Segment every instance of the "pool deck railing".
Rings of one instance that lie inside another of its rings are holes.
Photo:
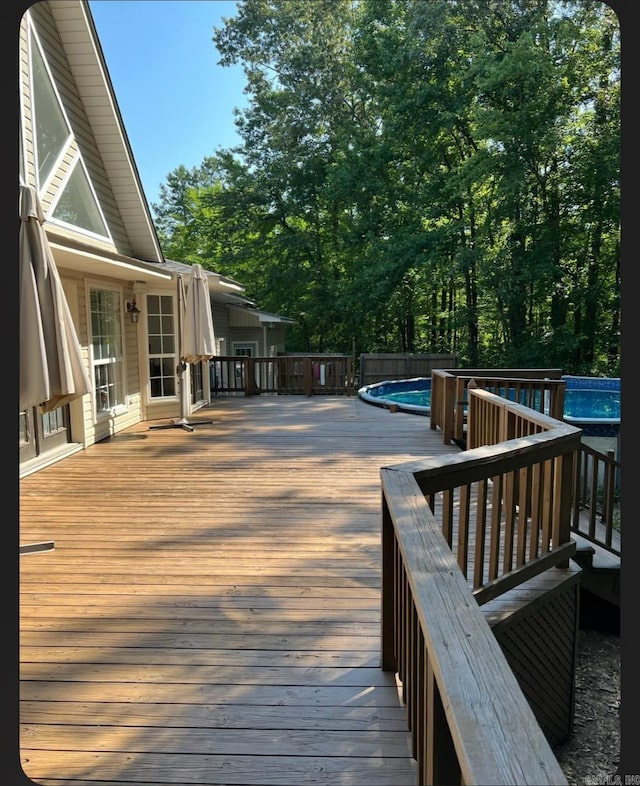
[[[576,570],[571,561],[576,548],[570,530],[573,467],[580,441],[580,429],[480,389],[469,388],[469,423],[471,447],[459,453],[440,455],[381,469],[383,497],[382,668],[397,671],[407,708],[420,783],[551,783],[561,775],[550,771],[532,722],[533,712],[550,736],[569,732],[572,714],[578,604]],[[484,636],[483,612],[495,604],[507,606],[529,595],[517,614],[509,614],[493,626],[495,638]],[[504,654],[527,691],[526,702],[514,686],[495,645],[501,634]],[[547,582],[546,590],[530,606],[538,579]],[[498,693],[506,704],[473,700]],[[497,725],[516,733],[495,735]]]
[[[501,388],[504,392],[500,394],[508,398],[513,394],[514,400],[539,411],[543,411],[559,421],[563,419],[565,382],[561,379],[562,369],[440,369],[432,371],[431,380],[431,429],[441,429],[444,444],[463,443],[465,436],[467,397],[466,389],[472,380],[476,387],[497,393]]]

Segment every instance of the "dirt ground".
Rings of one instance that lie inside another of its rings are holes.
[[[620,781],[617,775],[620,758],[620,640],[619,625],[612,621],[595,618],[582,621],[579,633],[575,685],[574,731],[571,737],[553,750],[571,786],[612,786]]]

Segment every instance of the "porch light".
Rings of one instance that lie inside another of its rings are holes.
[[[133,301],[126,303],[127,313],[129,314],[130,320],[133,324],[137,324],[141,313],[136,304],[135,295]]]

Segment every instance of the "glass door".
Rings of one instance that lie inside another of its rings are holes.
[[[205,399],[204,390],[203,362],[190,364],[190,371],[191,399],[191,403],[195,404]]]
[[[19,413],[19,438],[20,462],[36,457],[70,442],[69,415],[69,409],[67,404],[42,415],[35,407]]]

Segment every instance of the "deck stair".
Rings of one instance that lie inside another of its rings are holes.
[[[602,546],[572,531],[572,537],[576,543],[576,552],[573,559],[582,569],[582,576],[581,583],[582,587],[601,599],[620,607],[620,575],[621,559],[619,555],[615,554]]]

